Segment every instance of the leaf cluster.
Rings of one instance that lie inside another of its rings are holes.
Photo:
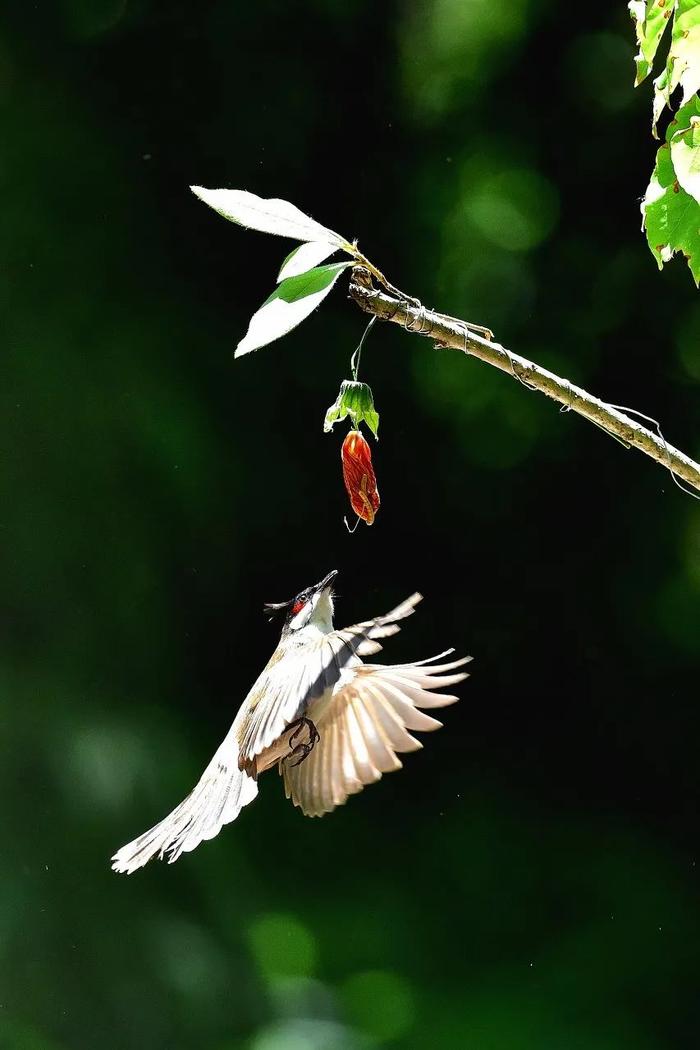
[[[632,0],[628,6],[634,22],[639,49],[635,59],[637,71],[635,85],[642,83],[652,71],[659,46],[670,25],[670,45],[665,64],[653,81],[652,134],[658,138],[658,123],[665,108],[672,108],[672,97],[677,90],[681,91],[680,107],[668,127],[664,142],[657,153],[654,169],[642,205],[643,225],[650,248],[660,268],[678,252],[685,256],[696,284],[700,283],[700,133],[698,126],[700,119],[697,92],[700,87],[700,2],[694,0]]]
[[[330,292],[341,273],[353,263],[352,259],[321,265],[329,256],[340,250],[354,256],[354,245],[337,233],[318,223],[289,202],[279,199],[264,199],[243,190],[192,188],[194,194],[225,218],[242,226],[303,242],[284,259],[277,278],[277,287],[251,318],[247,332],[236,348],[235,356],[239,357],[264,346],[286,334],[308,317]]]

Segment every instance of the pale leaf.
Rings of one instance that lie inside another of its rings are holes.
[[[343,237],[318,223],[289,202],[279,199],[264,199],[246,191],[222,189],[208,189],[192,185],[191,190],[195,195],[225,218],[245,227],[301,241],[323,241],[340,248],[348,244]]]
[[[675,125],[671,124],[667,131],[667,141],[658,149],[655,166],[642,206],[643,225],[649,246],[660,268],[672,258],[675,253],[680,253],[685,257],[696,284],[700,284],[700,205],[694,197],[683,189],[679,182],[674,167],[670,144],[673,136],[680,133],[674,130]],[[678,118],[685,119],[684,111],[679,111]]]
[[[689,103],[679,109],[670,130],[672,134],[669,140],[671,156],[676,177],[681,188],[700,203],[700,101],[694,96]]]
[[[291,252],[285,259],[280,269],[277,280],[279,282],[289,277],[297,276],[317,266],[337,250],[338,246],[325,241],[312,241],[300,245]]]
[[[287,278],[280,283],[272,294],[252,317],[245,338],[239,343],[235,353],[236,358],[260,348],[288,333],[309,315],[329,293],[343,270],[352,265],[352,260],[319,266],[300,275]]]
[[[648,74],[653,64],[655,55],[660,41],[669,20],[669,15],[673,10],[674,0],[668,0],[667,4],[659,5],[658,0],[650,0],[645,4],[644,0],[630,0],[628,8],[634,21],[639,51],[635,58],[637,70],[635,85],[640,84]]]

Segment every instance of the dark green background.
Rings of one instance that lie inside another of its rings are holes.
[[[190,182],[284,197],[359,243],[396,283],[440,309],[490,325],[503,342],[605,397],[660,418],[668,439],[699,456],[700,306],[682,260],[659,274],[639,231],[639,205],[653,161],[649,86],[633,91],[633,32],[624,5],[564,5],[548,0],[158,2],[147,0],[18,1],[4,5],[0,37],[2,336],[0,400],[0,526],[2,863],[0,867],[0,1045],[9,1050],[355,1050],[376,1047],[484,1050],[659,1050],[697,1046],[700,508],[658,467],[498,372],[383,325],[367,341],[361,377],[372,385],[382,421],[374,458],[383,502],[375,527],[346,534],[338,434],[320,428],[365,323],[340,282],[321,311],[283,341],[235,363],[231,354],[292,244],[229,225],[188,193]],[[167,812],[194,784],[278,638],[261,614],[262,601],[283,599],[338,567],[340,622],[380,613],[417,588],[425,605],[384,652],[387,660],[421,658],[449,645],[476,657],[460,703],[407,766],[320,822],[305,819],[285,801],[276,774],[265,777],[259,801],[217,839],[171,867],[155,863],[131,879],[110,873],[109,854]]]

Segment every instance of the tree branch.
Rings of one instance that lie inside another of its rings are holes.
[[[579,387],[471,330],[468,323],[425,308],[414,301],[393,298],[374,287],[370,273],[359,265],[352,270],[349,294],[362,310],[380,319],[399,324],[406,330],[434,340],[437,347],[456,349],[492,365],[515,378],[530,388],[541,392],[597,425],[627,445],[635,447],[685,481],[700,494],[700,465],[665,441],[656,422],[640,413],[636,413],[659,429],[657,434],[627,414],[632,411],[607,404]]]

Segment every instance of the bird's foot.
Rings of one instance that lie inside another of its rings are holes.
[[[320,735],[314,723],[308,717],[302,717],[290,727],[296,727],[294,731],[289,738],[290,753],[287,757],[287,762],[298,755],[297,761],[290,764],[293,766],[298,766],[307,758],[314,748],[316,744],[320,739]],[[304,728],[308,731],[308,741],[294,744]]]

